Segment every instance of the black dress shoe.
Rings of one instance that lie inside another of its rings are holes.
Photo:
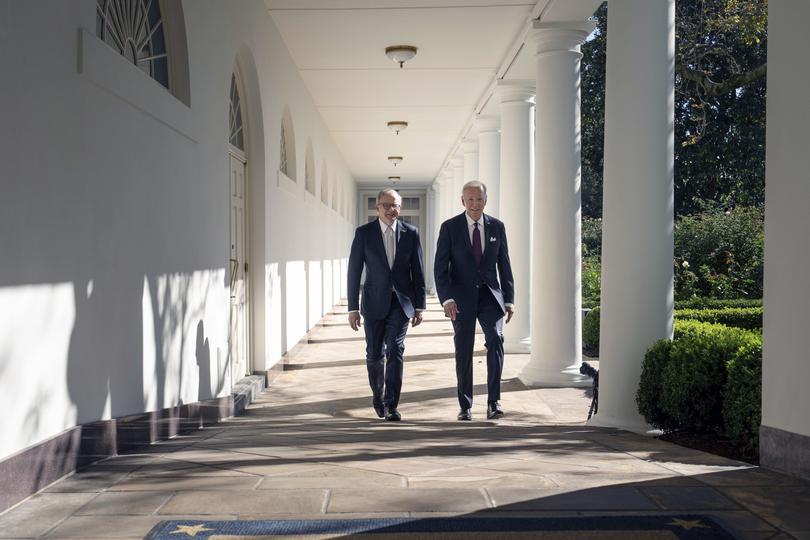
[[[487,410],[487,419],[493,419],[505,416],[502,410],[500,404],[496,400],[492,402],[488,403]]]
[[[385,416],[385,410],[384,405],[380,402],[373,401],[373,407],[376,413],[379,418],[384,418]]]
[[[472,419],[471,409],[462,409],[457,416],[458,421],[471,421]]]
[[[401,416],[399,412],[398,412],[396,408],[386,408],[384,417],[386,421],[401,421]]]

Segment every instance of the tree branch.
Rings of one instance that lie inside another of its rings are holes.
[[[676,64],[675,69],[676,73],[684,79],[697,83],[704,95],[712,97],[723,95],[757,80],[764,78],[767,72],[767,63],[765,63],[751,70],[733,75],[721,82],[716,82],[712,80],[706,72],[697,70],[690,68],[683,64]]]

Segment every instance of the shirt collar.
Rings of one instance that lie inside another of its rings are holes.
[[[384,234],[388,227],[389,226],[385,223],[379,218],[378,217],[378,222],[381,228],[381,230]],[[397,231],[398,220],[394,220],[393,224],[391,226],[393,234],[394,233],[398,232]]]
[[[465,210],[464,214],[467,222],[468,228],[471,228],[475,222],[469,215]],[[479,226],[479,227],[483,227],[484,223],[484,214],[482,214],[480,219],[478,220]]]

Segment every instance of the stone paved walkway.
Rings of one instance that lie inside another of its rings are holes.
[[[110,458],[65,479],[0,515],[0,539],[140,538],[161,519],[184,517],[211,520],[450,516],[562,516],[587,514],[610,515],[629,513],[697,513],[715,516],[742,539],[810,538],[810,483],[719,457],[621,431],[589,427],[584,423],[590,399],[583,389],[527,388],[515,377],[527,360],[525,355],[507,355],[502,402],[507,417],[495,422],[485,420],[485,360],[480,335],[475,363],[476,400],[473,422],[457,422],[451,327],[434,301],[423,325],[408,332],[401,423],[385,423],[373,414],[365,371],[363,336],[347,328],[345,307],[328,316],[311,334],[310,342],[293,357],[287,371],[249,409],[245,416],[150,447],[140,453]]]

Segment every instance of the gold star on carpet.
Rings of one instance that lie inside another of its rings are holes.
[[[191,537],[196,537],[197,534],[204,531],[212,531],[215,529],[206,528],[204,524],[197,525],[177,525],[177,530],[169,532],[172,534],[185,534]]]
[[[711,528],[708,526],[702,524],[700,520],[689,521],[676,518],[673,518],[673,522],[667,524],[669,525],[681,527],[686,530],[690,530],[693,528]]]

